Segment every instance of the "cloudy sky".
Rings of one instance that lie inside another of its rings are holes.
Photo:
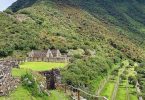
[[[14,2],[17,0],[0,0],[0,11],[2,11],[6,9],[8,7]]]

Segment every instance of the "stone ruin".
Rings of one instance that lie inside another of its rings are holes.
[[[11,73],[12,69],[14,66],[15,65],[14,62],[8,61],[0,61],[0,96],[4,96],[9,94],[9,92],[15,88],[16,88],[17,84],[19,83],[19,79],[13,78]]]
[[[60,70],[58,69],[53,69],[49,71],[45,71],[39,72],[41,75],[46,77],[46,81],[47,89],[55,89],[57,84],[61,84],[61,79]]]

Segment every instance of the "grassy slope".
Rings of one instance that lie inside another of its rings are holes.
[[[105,96],[109,99],[111,99],[112,94],[114,89],[115,83],[115,82],[111,80],[112,81],[110,81],[107,83],[102,91],[101,95],[104,96]]]
[[[28,100],[30,100],[30,95],[32,95],[28,92],[30,91],[28,91],[24,88],[21,86],[20,86],[14,91],[13,91],[9,97],[1,97],[0,99],[2,100],[6,100],[10,98],[11,99],[15,99],[20,100],[24,98]]]
[[[143,50],[139,46],[135,38],[140,37],[137,40],[142,40],[141,38],[144,38],[144,33],[142,32],[138,33],[132,29],[131,31],[127,29],[132,28],[132,27],[138,31],[141,31],[137,27],[139,22],[134,21],[132,17],[131,23],[129,19],[125,18],[124,14],[130,14],[130,12],[125,13],[124,9],[129,6],[125,3],[120,2],[120,3],[113,2],[110,0],[110,2],[106,1],[84,1],[78,0],[80,1],[69,1],[70,3],[62,1],[61,5],[54,1],[48,0],[49,1],[43,0],[39,1],[35,0],[33,3],[28,0],[24,1],[24,4],[21,0],[17,0],[19,1],[13,5],[12,5],[11,9],[20,9],[17,7],[15,8],[15,5],[24,6],[27,8],[21,9],[12,15],[0,14],[0,16],[5,20],[0,20],[4,24],[3,26],[8,27],[6,31],[0,32],[4,38],[0,41],[3,43],[4,39],[7,35],[8,39],[1,47],[1,51],[7,51],[5,55],[10,53],[15,50],[28,50],[33,48],[36,49],[48,48],[49,47],[58,48],[62,51],[67,51],[67,49],[81,48],[85,49],[89,48],[97,50],[101,48],[101,52],[97,51],[106,57],[103,52],[115,53],[119,50],[125,54],[130,58],[134,59],[138,59],[143,58],[144,54]],[[12,46],[4,47],[7,42],[9,46],[9,41],[13,41],[11,45]],[[126,38],[132,38],[136,43]],[[77,4],[75,6],[71,6],[68,4],[73,4]],[[111,3],[115,5],[115,7],[112,7]],[[21,22],[19,20],[21,19],[25,19]],[[11,20],[10,21],[8,25],[7,20]],[[10,36],[8,34],[10,33],[14,33]],[[112,43],[115,45],[112,49]],[[23,5],[27,3],[29,5]],[[124,16],[121,19],[120,16]],[[10,38],[14,36],[16,38]],[[104,6],[105,2],[107,4]],[[121,7],[122,8],[118,8],[118,6]],[[11,16],[11,19],[9,17],[7,16]],[[23,15],[23,17],[20,16]],[[141,26],[144,27],[144,25]],[[27,40],[24,39],[27,38]],[[144,23],[139,23],[142,24]]]
[[[129,98],[132,100],[138,100],[138,97],[136,93],[136,89],[133,87],[135,86],[129,85]]]
[[[127,99],[126,90],[126,81],[123,81],[119,86],[117,94],[116,99],[121,100],[126,100]]]
[[[44,62],[26,62],[22,64],[21,63],[20,68],[25,69],[30,69],[36,71],[41,71],[50,70],[54,68],[62,68],[66,66],[66,63],[58,63]]]
[[[70,100],[67,98],[70,98],[66,96],[63,92],[55,90],[52,90],[51,93],[51,95],[49,99],[47,100]]]
[[[4,97],[0,97],[0,100],[22,100],[24,99],[29,100],[33,100],[31,99],[36,100],[44,100],[44,98],[40,98],[31,96],[31,92],[30,94],[29,91],[23,87],[22,86],[18,86],[18,88],[9,95],[11,96]],[[45,100],[69,100],[67,96],[65,96],[65,94],[63,92],[55,90],[49,92],[52,94],[50,96],[45,98]]]
[[[111,28],[115,27],[119,34],[123,34],[130,38],[130,39],[134,41],[134,40],[140,42],[143,48],[144,46],[144,40],[145,36],[144,27],[145,27],[144,18],[145,14],[144,5],[145,2],[138,1],[138,0],[131,1],[127,1],[121,0],[123,1],[109,0],[93,0],[89,1],[85,0],[86,1],[82,0],[73,1],[69,0],[60,0],[65,4],[69,4],[75,6],[77,6],[76,5],[80,7],[84,10],[88,12],[96,18],[107,24],[107,26],[110,25],[110,29]],[[59,2],[57,0],[55,1]]]
[[[26,74],[27,72],[27,70],[25,69],[19,68],[21,69],[13,68],[12,71],[12,76],[17,77],[19,77]]]

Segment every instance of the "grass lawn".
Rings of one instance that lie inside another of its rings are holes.
[[[90,85],[92,86],[91,91],[92,93],[96,92],[96,91],[99,86],[102,79],[102,77],[99,78],[95,80],[90,81]]]
[[[57,90],[52,90],[51,93],[51,95],[48,100],[70,100],[69,97],[67,97],[64,93]]]
[[[137,95],[136,90],[133,86],[134,85],[129,85],[129,99],[132,100],[138,100],[138,99]]]
[[[0,100],[68,100],[70,99],[66,96],[65,95],[63,92],[60,92],[56,90],[50,91],[51,93],[50,97],[48,96],[47,96],[44,98],[39,97],[35,97],[31,96],[31,94],[28,90],[21,86],[20,86],[8,96],[4,97],[0,97]]]
[[[122,81],[122,83],[120,83],[116,97],[116,100],[126,100],[127,98],[126,85],[127,82],[126,81]]]
[[[66,63],[60,63],[46,62],[26,62],[22,64],[21,63],[20,68],[29,69],[36,71],[41,71],[50,70],[54,68],[62,68],[66,66],[68,64]]]
[[[116,98],[116,100],[127,100],[127,92],[126,85],[127,81],[123,81],[123,83],[119,86],[118,91]],[[138,100],[136,90],[133,86],[134,85],[129,85],[128,91],[129,89],[129,96],[128,94],[129,100]]]
[[[26,74],[28,70],[20,68],[21,69],[15,68],[13,68],[12,71],[12,76],[15,77],[21,77],[21,76]]]
[[[40,98],[32,97],[28,90],[21,86],[20,86],[15,90],[8,96],[4,97],[0,97],[0,100],[31,100],[31,98],[34,100],[43,100]]]
[[[105,86],[101,94],[101,96],[105,96],[106,97],[110,100],[111,98],[111,96],[113,92],[115,84],[114,81],[110,80]]]

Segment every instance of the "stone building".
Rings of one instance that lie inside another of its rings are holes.
[[[8,95],[10,91],[14,89],[16,86],[18,82],[18,80],[13,78],[11,72],[13,65],[13,63],[9,61],[1,61],[0,64],[0,96]]]
[[[54,62],[68,62],[69,59],[68,59],[67,55],[60,54],[62,53],[58,50],[53,50],[47,49],[49,50],[40,51],[36,50],[32,50],[32,51],[28,53],[28,59],[26,60],[31,61],[39,61]]]

